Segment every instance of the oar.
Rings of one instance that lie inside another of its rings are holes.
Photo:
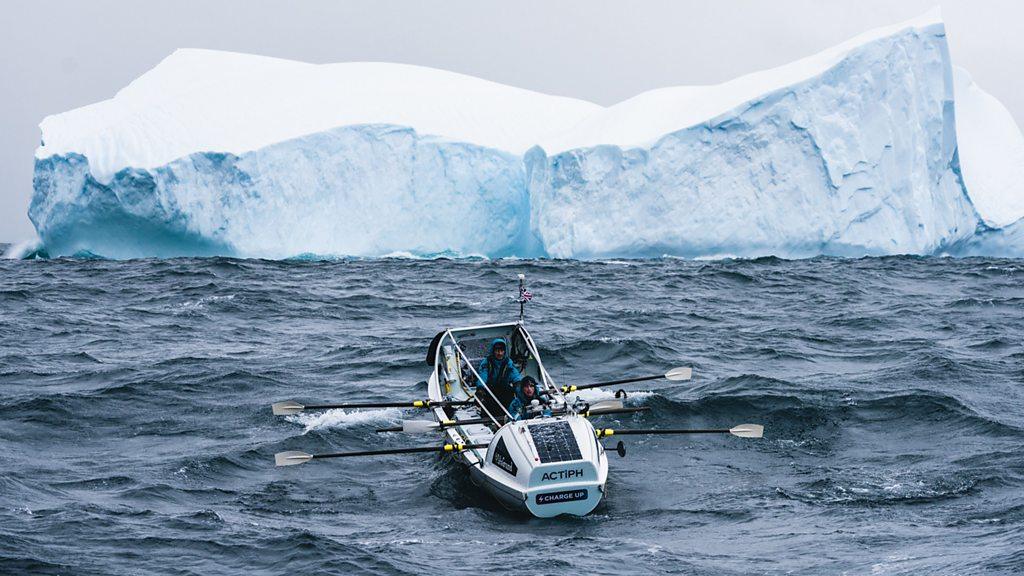
[[[620,400],[616,399],[610,399],[608,400],[603,400],[590,403],[588,408],[590,411],[601,410],[620,409],[624,407],[624,403]]]
[[[375,430],[379,433],[392,432],[417,433],[430,432],[457,425],[486,424],[491,422],[490,418],[477,418],[464,420],[446,420],[441,422],[424,420],[401,420],[401,426],[382,428]],[[584,416],[619,413],[629,413],[649,410],[646,408],[633,408],[625,409],[623,403],[618,400],[603,400],[591,404],[589,410],[580,414]]]
[[[692,378],[692,368],[688,367],[677,367],[663,374],[629,378],[597,383],[582,385],[562,386],[562,392],[566,393],[599,387],[610,386],[665,378],[669,380],[678,381],[688,380]]]
[[[301,464],[315,459],[338,458],[344,457],[367,456],[432,452],[459,452],[469,449],[487,448],[489,444],[447,444],[440,446],[420,447],[365,451],[316,454],[310,454],[299,451],[288,451],[275,454],[275,466],[287,466]]]
[[[292,415],[308,410],[346,409],[365,408],[423,408],[470,405],[476,403],[472,400],[460,401],[433,401],[428,399],[424,400],[389,402],[363,403],[325,404],[304,405],[292,400],[279,402],[272,404],[273,415]]]
[[[585,412],[579,414],[585,417],[613,414],[623,414],[643,412],[649,411],[650,407],[623,407],[625,408],[607,409],[591,409]]]
[[[433,421],[419,420],[401,420],[401,426],[376,429],[377,433],[390,432],[417,433],[430,432],[457,425],[484,424],[492,422],[490,418],[475,418],[477,419]]]
[[[600,429],[594,429],[598,438],[602,438],[614,435],[679,434],[731,434],[735,436],[746,438],[762,438],[764,426],[756,424],[743,424],[727,429],[639,429],[615,430],[610,428]]]
[[[434,432],[446,428],[454,426],[480,424],[487,424],[491,422],[491,418],[475,418],[477,419],[435,421],[419,420],[402,420],[400,426],[376,429],[376,432],[381,433],[388,432],[419,433]],[[578,414],[585,417],[623,413],[633,413],[649,411],[649,407],[614,408],[592,408],[587,411]]]

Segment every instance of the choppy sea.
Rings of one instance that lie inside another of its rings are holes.
[[[187,574],[1015,574],[1024,569],[1024,260],[892,257],[888,258],[714,261],[381,260],[271,261],[225,259],[0,261],[0,574]],[[526,319],[550,372],[562,383],[584,383],[692,365],[694,381],[635,384],[627,402],[653,411],[603,423],[620,427],[718,427],[750,422],[766,425],[763,441],[714,436],[628,437],[626,458],[612,457],[608,496],[595,513],[583,518],[534,519],[503,511],[449,459],[421,454],[274,468],[273,453],[284,450],[329,451],[431,444],[435,438],[376,434],[374,429],[416,415],[394,409],[274,418],[268,406],[276,400],[344,401],[423,397],[428,340],[443,327],[513,320],[516,273],[524,273],[535,296]]]

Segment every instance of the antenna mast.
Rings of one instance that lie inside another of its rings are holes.
[[[517,300],[520,306],[519,321],[521,325],[524,321],[525,303],[531,301],[533,296],[525,287],[525,275],[521,273],[518,274],[519,286],[519,296]]]

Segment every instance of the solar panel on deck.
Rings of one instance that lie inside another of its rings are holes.
[[[529,425],[530,432],[538,451],[541,463],[560,462],[583,459],[574,434],[569,423],[564,421],[546,423]]]

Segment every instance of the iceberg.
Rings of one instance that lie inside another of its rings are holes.
[[[209,50],[179,50],[106,101],[44,119],[29,213],[47,253],[56,256],[87,252],[116,258],[199,255],[281,258],[304,254],[378,256],[396,253],[577,258],[675,256],[691,257],[928,254],[1024,256],[1024,138],[1008,111],[952,63],[938,11],[908,22],[875,30],[803,60],[713,86],[679,86],[649,91],[610,107],[537,93],[442,70],[388,63],[313,64]]]

